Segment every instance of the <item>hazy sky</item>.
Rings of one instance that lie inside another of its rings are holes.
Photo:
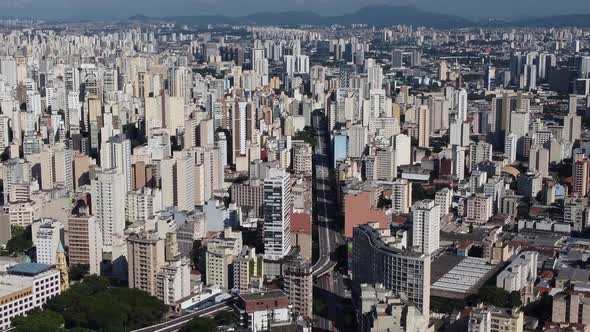
[[[24,16],[50,19],[59,18],[64,19],[123,18],[136,14],[142,14],[152,16],[218,14],[233,16],[265,11],[310,10],[325,15],[335,15],[349,12],[370,4],[389,4],[393,5],[410,4],[432,12],[452,14],[476,19],[491,17],[511,18],[515,17],[578,13],[590,13],[590,0],[424,0],[0,0],[0,16]]]

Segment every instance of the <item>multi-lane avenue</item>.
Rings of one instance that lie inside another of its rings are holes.
[[[317,110],[313,112],[312,120],[316,137],[316,145],[314,153],[314,190],[313,194],[315,221],[317,231],[318,253],[318,258],[313,267],[313,273],[316,281],[315,285],[317,290],[316,295],[323,301],[329,300],[323,294],[332,294],[331,299],[341,299],[346,297],[342,275],[333,269],[337,265],[335,254],[336,249],[344,243],[337,221],[337,200],[334,181],[331,171],[333,167],[330,157],[330,134],[328,122],[322,111]],[[329,313],[327,317],[316,317],[316,327],[322,330],[335,330],[335,320]],[[340,305],[332,302],[325,304],[332,310]]]

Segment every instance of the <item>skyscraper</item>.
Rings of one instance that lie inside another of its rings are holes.
[[[270,259],[279,259],[288,254],[291,249],[290,226],[291,200],[291,181],[289,173],[279,169],[271,169],[267,177],[264,182],[264,226],[263,233],[265,256]]]

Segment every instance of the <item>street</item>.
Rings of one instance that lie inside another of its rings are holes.
[[[314,298],[324,302],[326,308],[322,315],[316,315],[314,328],[327,331],[337,330],[338,320],[343,318],[341,310],[346,300],[346,293],[343,276],[333,268],[337,265],[337,258],[335,252],[339,246],[344,245],[345,241],[340,233],[340,227],[337,223],[337,211],[338,207],[335,187],[331,173],[333,166],[330,156],[330,132],[328,128],[328,123],[322,111],[315,110],[312,119],[317,141],[314,156],[314,207],[315,221],[318,235],[317,239],[319,251],[317,260],[313,267],[315,281]]]

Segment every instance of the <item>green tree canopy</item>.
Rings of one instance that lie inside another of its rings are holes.
[[[178,332],[213,332],[217,331],[217,325],[214,319],[206,317],[196,317],[190,321],[183,327]]]
[[[495,287],[482,287],[479,292],[478,296],[480,301],[485,304],[500,307],[510,308],[514,308],[522,306],[519,292],[513,292],[511,293],[503,289]]]
[[[22,319],[22,324],[35,324],[35,322],[44,320],[45,314],[60,318],[59,322],[69,331],[86,331],[90,330],[101,331],[117,331],[132,330],[151,325],[160,321],[167,308],[160,300],[141,290],[125,288],[112,288],[106,278],[93,275],[84,278],[82,282],[75,284],[63,293],[53,298],[47,302],[45,311],[39,312],[34,312]],[[44,331],[58,331],[55,329],[49,328]]]
[[[63,329],[64,320],[62,316],[52,311],[42,311],[38,309],[34,309],[27,317],[23,316],[17,316],[11,321],[17,332],[39,332],[58,331],[62,331]]]
[[[14,225],[16,226],[12,226],[12,235],[11,239],[7,242],[6,247],[7,251],[11,254],[16,253],[22,253],[24,252],[33,246],[31,230],[31,226],[23,227]]]

